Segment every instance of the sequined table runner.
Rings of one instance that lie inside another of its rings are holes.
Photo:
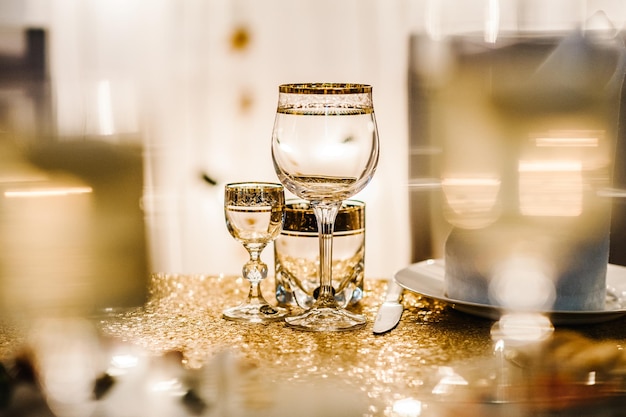
[[[149,300],[144,307],[100,317],[97,325],[105,335],[140,347],[156,355],[172,351],[181,352],[184,366],[190,369],[200,369],[222,351],[235,352],[261,369],[267,380],[293,385],[317,379],[341,381],[367,397],[367,416],[391,416],[393,403],[417,395],[425,383],[439,367],[480,361],[493,356],[494,345],[489,334],[494,322],[455,311],[449,305],[406,291],[403,300],[405,311],[397,328],[387,334],[377,335],[372,334],[372,324],[385,293],[386,280],[366,279],[364,298],[354,309],[367,315],[369,322],[365,328],[351,332],[317,333],[294,330],[279,322],[267,324],[246,324],[224,320],[221,316],[222,309],[237,304],[245,298],[248,284],[240,278],[224,276],[153,274]],[[610,322],[576,328],[592,337],[626,340],[626,328],[623,318]],[[264,294],[272,294],[272,282],[269,278],[263,285]],[[6,353],[12,338],[5,337],[0,347]]]
[[[385,280],[371,279],[365,281],[364,299],[354,309],[367,315],[369,323],[365,328],[351,332],[321,333],[303,332],[286,327],[284,323],[248,324],[224,320],[221,316],[222,309],[237,304],[245,298],[247,287],[242,278],[193,275],[154,275],[152,279],[151,298],[145,308],[110,317],[100,323],[105,333],[139,345],[157,353],[173,350],[182,352],[186,365],[193,368],[202,366],[215,354],[226,349],[234,350],[264,369],[267,376],[284,382],[304,380],[314,377],[338,377],[367,394],[371,401],[370,412],[374,415],[381,413],[395,398],[409,395],[418,388],[432,367],[491,354],[492,349],[489,333],[492,322],[457,313],[444,304],[412,293],[405,293],[403,301],[406,308],[400,323],[393,331],[380,335],[372,334],[372,323],[383,300],[387,284]],[[272,283],[269,278],[263,287],[265,294],[272,294]]]

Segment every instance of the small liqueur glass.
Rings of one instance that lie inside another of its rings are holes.
[[[247,300],[238,306],[226,309],[222,314],[225,319],[244,322],[259,323],[283,319],[288,312],[285,308],[275,306],[268,303],[261,293],[260,282],[267,277],[268,266],[260,260],[262,250],[279,235],[282,229],[285,204],[284,189],[281,184],[256,182],[229,183],[225,187],[224,205],[226,225],[231,235],[245,247],[251,259],[242,267],[242,274],[250,282],[250,287]]]

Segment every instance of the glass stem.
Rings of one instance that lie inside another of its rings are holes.
[[[323,307],[336,307],[337,304],[334,297],[334,293],[332,285],[332,259],[333,237],[334,224],[341,202],[321,203],[323,202],[312,202],[311,205],[316,216],[319,234],[320,262],[319,275],[320,273],[320,289],[317,301],[317,305]]]
[[[249,261],[244,265],[242,271],[243,275],[250,283],[250,287],[248,297],[248,303],[252,304],[261,305],[268,304],[262,295],[260,288],[260,282],[267,277],[268,270],[267,265],[260,260],[260,255],[265,245],[259,247],[258,245],[251,246],[246,247],[249,253],[250,257]]]

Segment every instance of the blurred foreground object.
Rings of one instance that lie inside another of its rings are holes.
[[[612,199],[605,191],[611,187],[618,133],[619,108],[626,58],[622,35],[604,11],[588,2],[552,2],[550,9],[536,2],[514,2],[502,8],[499,2],[472,1],[467,14],[458,15],[456,5],[445,1],[436,8],[433,2],[425,32],[413,38],[413,68],[426,98],[428,126],[441,153],[435,169],[441,180],[441,195],[438,204],[450,233],[445,244],[445,292],[450,298],[513,309],[578,311],[603,309],[605,300]],[[532,290],[524,303],[518,303],[521,287]]]
[[[177,351],[155,354],[122,341],[100,337],[91,322],[83,319],[55,319],[45,318],[35,322],[21,353],[0,363],[0,415],[11,417],[49,416],[64,417],[82,416],[119,417],[199,416],[216,417],[292,416],[295,410],[298,416],[355,417],[364,415],[366,395],[332,378],[321,380],[308,379],[300,384],[271,381],[261,368],[232,350],[226,350],[211,356],[203,368],[191,369],[184,366],[183,355]]]
[[[39,314],[45,311],[60,312],[66,310],[76,314],[87,314],[104,309],[143,305],[147,290],[147,274],[143,217],[140,208],[140,199],[142,188],[142,167],[140,151],[95,142],[69,143],[52,143],[31,148],[29,161],[4,135],[0,140],[0,308],[9,313],[25,312]]]
[[[0,32],[3,41],[24,39],[24,48],[13,55],[0,53],[0,312],[17,316],[23,313],[42,315],[53,313],[89,314],[106,309],[142,305],[147,291],[147,262],[143,213],[140,206],[143,189],[143,155],[138,125],[126,122],[132,112],[118,102],[133,103],[129,98],[129,83],[103,78],[97,82],[90,82],[84,75],[75,77],[74,82],[81,85],[80,95],[59,105],[66,90],[50,86],[50,31],[46,28],[38,29],[16,26]],[[71,113],[71,125],[80,128],[70,129],[58,119],[65,113]],[[113,71],[109,68],[100,68],[102,77]]]

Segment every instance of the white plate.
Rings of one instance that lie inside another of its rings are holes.
[[[409,266],[397,272],[394,278],[399,285],[410,291],[448,303],[454,308],[460,311],[481,317],[497,321],[503,311],[498,307],[448,298],[444,293],[444,282],[445,267],[442,259],[423,261]],[[554,325],[571,325],[595,323],[613,320],[626,314],[625,302],[623,298],[626,294],[626,267],[609,264],[607,275],[607,300],[605,309],[598,311],[554,311],[542,312],[548,315]]]

